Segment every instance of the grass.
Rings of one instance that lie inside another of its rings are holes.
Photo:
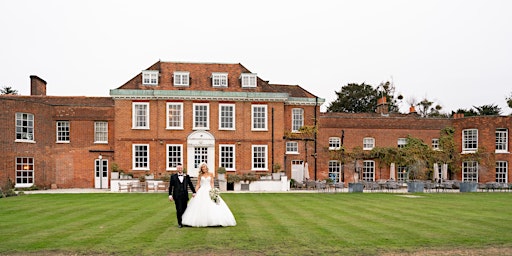
[[[177,228],[174,204],[170,203],[164,193],[132,194],[103,193],[99,194],[36,194],[0,199],[0,255],[49,254],[69,255],[73,254],[92,255],[170,255],[174,254],[249,255],[326,255],[330,254],[371,255],[410,253],[424,251],[479,250],[489,248],[503,248],[512,253],[512,193],[435,193],[415,194],[416,196],[382,193],[349,194],[303,193],[246,193],[242,194],[228,193],[222,195],[237,219],[237,227],[191,228]]]

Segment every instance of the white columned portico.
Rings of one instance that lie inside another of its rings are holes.
[[[192,177],[198,177],[199,169],[199,164],[202,162],[206,162],[209,168],[209,172],[214,173],[215,159],[215,140],[214,136],[210,133],[204,130],[199,130],[191,133],[187,138],[187,173]]]

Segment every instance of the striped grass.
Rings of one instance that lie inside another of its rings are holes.
[[[512,248],[512,193],[489,193],[407,194],[369,193],[362,194],[290,193],[226,193],[222,195],[237,219],[237,227],[191,228],[177,229],[174,204],[169,203],[164,193],[139,193],[127,194],[102,193],[98,194],[36,194],[0,199],[0,255],[41,254],[124,255],[170,255],[174,254],[249,255],[326,255],[330,254],[369,255],[408,253],[429,250],[476,250],[484,248]]]

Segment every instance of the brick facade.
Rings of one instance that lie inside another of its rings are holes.
[[[455,139],[458,153],[462,152],[462,130],[467,129],[478,129],[478,149],[485,153],[485,159],[479,162],[478,181],[484,183],[496,180],[495,161],[507,161],[509,170],[512,159],[509,138],[506,153],[495,152],[496,128],[506,129],[508,137],[512,126],[512,116],[497,116],[442,118],[422,118],[415,114],[400,114],[388,113],[381,107],[379,113],[350,114],[344,113],[320,113],[319,108],[323,101],[299,86],[272,84],[257,77],[257,86],[253,88],[242,88],[240,74],[252,73],[240,64],[187,63],[157,62],[147,69],[158,72],[158,85],[144,85],[142,73],[138,74],[123,85],[111,91],[111,97],[64,97],[46,96],[46,81],[31,75],[32,96],[0,95],[0,101],[3,107],[0,116],[2,135],[0,141],[0,181],[3,185],[7,179],[16,180],[16,158],[33,158],[34,184],[39,187],[80,188],[92,188],[97,186],[94,174],[99,155],[107,162],[109,171],[114,163],[125,172],[131,172],[136,177],[150,172],[157,177],[174,172],[174,167],[167,164],[169,145],[182,145],[182,162],[191,174],[195,176],[195,150],[203,148],[202,143],[211,143],[204,154],[211,169],[215,170],[220,164],[219,145],[229,145],[234,147],[234,168],[227,171],[240,173],[251,172],[262,174],[271,172],[273,164],[279,164],[290,178],[293,163],[309,162],[309,178],[321,180],[329,177],[329,161],[334,160],[329,149],[329,137],[343,137],[343,146],[348,151],[362,146],[364,138],[374,138],[376,147],[395,147],[399,138],[418,137],[430,146],[432,139],[439,138],[441,129],[452,126],[455,130]],[[16,140],[16,113],[28,113],[34,116],[34,141]],[[318,128],[318,135],[298,136],[292,132],[292,109],[302,109],[304,125]],[[167,107],[168,103],[181,103],[183,108],[183,128],[170,130],[167,125]],[[133,104],[147,103],[149,107],[149,127],[142,129],[133,129]],[[231,104],[235,110],[235,130],[219,129],[219,107],[223,104]],[[194,129],[194,104],[204,104],[208,106],[209,127],[205,129]],[[267,129],[258,132],[252,129],[252,106],[266,106],[266,117]],[[56,138],[56,121],[70,121],[70,143],[57,143]],[[134,145],[148,145],[147,167],[134,168]],[[96,121],[108,122],[108,143],[94,143],[94,125]],[[252,147],[265,145],[267,149],[265,169],[254,168]],[[353,172],[362,162],[344,164],[341,180],[347,183],[353,181]],[[212,87],[212,75],[216,72],[228,73],[228,87]],[[175,86],[173,73],[177,71],[186,71],[190,75],[188,86]],[[374,180],[389,179],[389,166],[381,166],[376,160]],[[286,142],[297,142],[298,153],[286,153]],[[451,178],[461,180],[462,174],[459,169]],[[507,180],[511,179],[509,171]]]

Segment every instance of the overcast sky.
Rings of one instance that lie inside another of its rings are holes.
[[[115,89],[157,61],[240,63],[263,79],[273,83],[298,85],[326,100],[325,106],[336,98],[335,92],[348,83],[366,83],[376,86],[381,82],[392,81],[398,93],[404,96],[403,110],[407,109],[410,98],[419,101],[425,97],[443,106],[444,112],[490,104],[499,105],[504,115],[512,112],[504,99],[512,94],[512,0],[392,0],[284,1],[272,0],[244,1],[240,0],[174,1],[89,0],[85,1],[0,0],[0,87],[11,86],[25,96],[30,94],[30,75],[36,75],[47,81],[47,94],[61,96],[109,96],[109,89]]]

